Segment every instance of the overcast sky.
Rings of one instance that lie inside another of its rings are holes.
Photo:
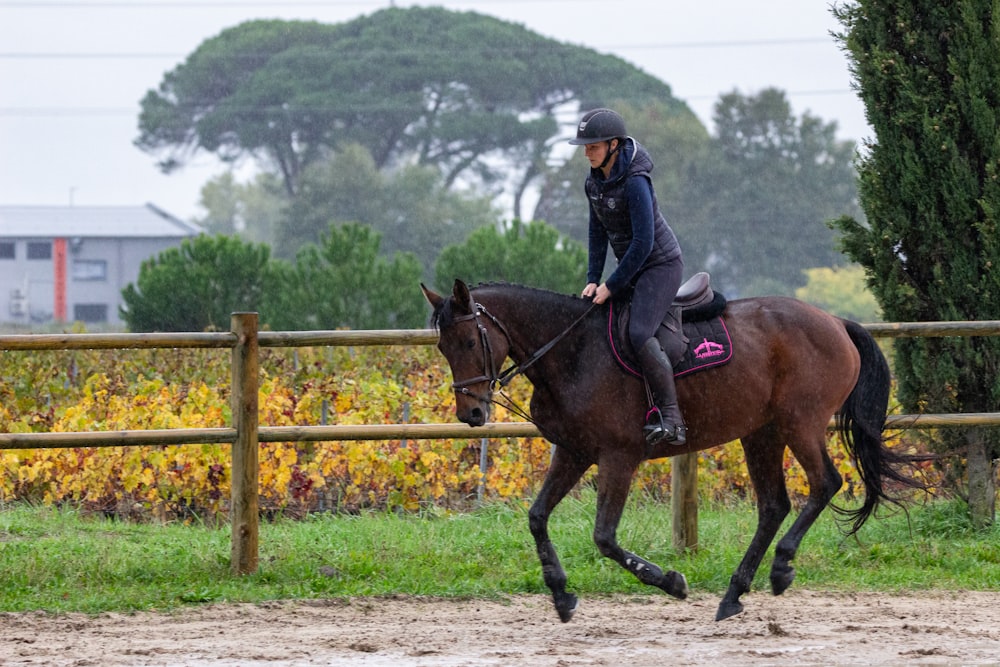
[[[243,22],[262,18],[307,19],[336,24],[390,6],[434,5],[456,10],[470,10],[518,23],[542,35],[619,56],[667,83],[711,129],[712,108],[720,94],[734,90],[750,95],[770,86],[786,91],[796,117],[807,111],[839,126],[838,138],[858,141],[870,135],[862,105],[854,93],[846,57],[829,32],[841,30],[825,0],[708,0],[482,0],[423,2],[352,0],[267,2],[256,0],[35,0],[0,2],[0,205],[139,205],[150,202],[185,220],[204,213],[198,204],[201,185],[226,168],[207,155],[171,176],[159,173],[154,157],[134,148],[140,99],[205,40]]]

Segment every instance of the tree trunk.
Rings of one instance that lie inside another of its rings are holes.
[[[990,455],[990,449],[981,429],[970,429],[967,436],[968,450],[967,459],[968,499],[971,523],[975,528],[980,529],[990,526],[995,520],[996,498],[996,470]]]

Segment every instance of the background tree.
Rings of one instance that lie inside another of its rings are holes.
[[[696,117],[674,113],[670,105],[656,101],[634,104],[625,100],[610,100],[604,104],[618,110],[626,120],[629,133],[651,152],[655,165],[652,177],[659,205],[673,228],[683,223],[670,214],[676,207],[690,171],[697,169],[697,165],[706,159],[709,136],[707,130]],[[549,170],[542,181],[539,199],[534,210],[534,219],[546,221],[560,232],[584,245],[587,245],[588,209],[583,187],[590,168],[581,148],[567,146],[568,158],[554,169]]]
[[[860,0],[834,10],[845,30],[841,36],[875,136],[859,161],[861,203],[867,215],[868,227],[846,216],[838,221],[847,253],[865,267],[871,288],[889,321],[975,320],[1000,314],[1000,231],[997,217],[1000,210],[1000,76],[1000,14],[991,0],[956,0],[947,4],[926,0],[893,3]],[[1000,407],[1000,339],[994,337],[898,338],[895,349],[899,399],[908,412],[996,412]],[[995,518],[995,471],[992,463],[1000,454],[997,436],[983,428],[942,431],[937,444],[947,451],[967,452],[968,494],[973,522],[981,526]]]
[[[651,175],[660,208],[680,240],[688,274],[709,269],[716,284],[731,296],[776,293],[790,294],[805,282],[803,270],[820,266],[835,266],[845,262],[837,251],[835,236],[824,221],[839,215],[857,213],[854,143],[835,140],[836,123],[825,123],[807,113],[796,120],[782,91],[768,89],[752,97],[733,92],[722,97],[716,105],[716,136],[710,136],[700,123],[672,113],[655,103],[636,105],[625,102],[612,103],[625,116],[629,132],[651,152],[656,166]],[[562,232],[585,244],[588,214],[582,185],[590,167],[579,150],[560,168],[548,172],[534,216],[552,224]]]
[[[835,236],[825,221],[838,216],[858,214],[853,142],[836,140],[836,123],[826,123],[807,112],[796,119],[782,90],[766,89],[755,95],[745,96],[735,91],[719,98],[714,111],[715,133],[707,159],[688,172],[677,208],[677,229],[683,243],[686,265],[710,271],[719,286],[732,295],[749,296],[773,293],[791,294],[805,283],[804,269],[842,265],[844,261],[837,248]]]
[[[795,297],[818,307],[832,314],[858,322],[866,323],[882,321],[880,309],[874,296],[867,287],[864,269],[859,265],[854,264],[844,267],[819,267],[806,270],[807,284],[795,290]]]
[[[421,263],[430,278],[430,268],[446,244],[463,242],[471,231],[482,226],[495,224],[501,214],[488,198],[447,189],[438,170],[431,166],[411,165],[380,172],[366,147],[351,143],[324,161],[306,168],[296,197],[290,200],[281,217],[276,237],[275,254],[282,257],[292,257],[303,243],[317,243],[332,223],[358,222],[367,225],[383,239],[380,251],[388,258],[399,252],[411,252]]]
[[[210,328],[228,330],[232,311],[259,311],[265,289],[274,282],[270,264],[270,249],[265,245],[246,242],[234,237],[200,235],[183,241],[180,246],[163,251],[156,257],[143,262],[136,282],[126,286],[122,293],[124,305],[120,310],[121,317],[131,332],[172,331],[201,331]]]
[[[279,262],[275,284],[261,312],[261,318],[273,328],[283,330],[303,330],[345,328],[367,329],[418,328],[426,325],[427,315],[426,303],[419,287],[422,272],[419,262],[410,253],[397,253],[391,261],[379,255],[380,235],[367,227],[355,223],[331,227],[318,244],[308,244],[301,248],[294,263]]]
[[[260,173],[249,183],[238,183],[231,172],[226,172],[210,180],[202,187],[200,204],[208,213],[195,221],[209,233],[230,235],[237,234],[246,240],[274,246],[277,233],[284,218],[283,211],[288,202],[275,175],[264,172]]]
[[[450,289],[456,278],[472,283],[491,281],[503,281],[539,287],[576,295],[585,286],[587,254],[583,246],[577,242],[561,236],[555,228],[542,222],[523,223],[516,219],[501,232],[493,227],[484,227],[474,232],[465,243],[449,246],[441,254],[435,268],[435,285],[438,290]]]
[[[516,203],[538,175],[560,131],[557,115],[563,109],[596,106],[605,99],[661,99],[677,115],[694,116],[684,103],[675,99],[667,85],[618,58],[540,36],[519,25],[471,12],[454,12],[439,8],[390,8],[338,25],[293,21],[251,21],[224,31],[201,45],[142,99],[137,146],[161,157],[160,166],[169,172],[203,149],[229,162],[251,157],[281,177],[289,195],[297,192],[304,169],[346,140],[368,146],[378,170],[407,161],[438,166],[449,185],[459,179],[486,184],[508,183]]]

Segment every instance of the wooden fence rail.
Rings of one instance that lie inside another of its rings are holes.
[[[501,422],[474,428],[459,424],[390,424],[258,427],[258,442],[375,441],[411,439],[458,439],[542,437],[537,428],[529,422]],[[193,428],[51,433],[0,433],[0,449],[27,449],[130,446],[135,445],[171,445],[213,443],[230,444],[235,443],[237,431],[234,427]],[[953,414],[892,415],[887,419],[886,430],[946,427],[1000,426],[1000,413],[964,413]],[[835,426],[831,419],[830,428]]]
[[[49,433],[0,433],[0,449],[19,449],[227,443],[232,445],[231,498],[232,543],[231,570],[236,574],[248,574],[257,570],[258,546],[258,468],[257,451],[259,442],[531,437],[540,435],[535,425],[526,422],[492,423],[474,428],[458,424],[396,424],[275,427],[259,426],[257,409],[259,357],[259,347],[296,347],[397,345],[425,345],[437,342],[437,332],[429,330],[258,332],[256,313],[233,313],[230,332],[204,333],[105,334],[50,334],[0,335],[0,351],[101,349],[198,348],[230,348],[232,355],[232,427]],[[675,545],[682,549],[695,544],[697,532],[696,453],[675,457],[673,488]],[[876,337],[1000,336],[1000,321],[970,322],[882,323],[864,325]],[[961,426],[1000,426],[1000,413],[891,415],[886,426],[891,429]]]

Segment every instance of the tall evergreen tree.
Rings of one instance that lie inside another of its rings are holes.
[[[1000,11],[992,0],[894,0],[861,0],[833,9],[846,31],[840,37],[849,56],[856,83],[875,134],[859,160],[859,189],[868,227],[846,217],[838,221],[847,253],[866,268],[870,286],[889,321],[919,321],[995,319],[1000,314],[1000,119]],[[991,337],[905,338],[895,343],[899,398],[906,410],[917,412],[1000,412],[1000,338]],[[975,524],[991,523],[995,514],[995,487],[991,461],[1000,455],[997,437],[982,428],[942,433],[942,445],[956,451],[967,450],[970,507]]]

